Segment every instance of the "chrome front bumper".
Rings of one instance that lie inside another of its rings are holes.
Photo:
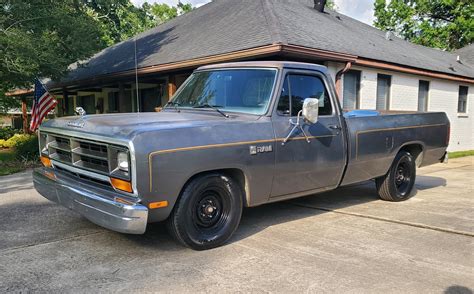
[[[117,232],[133,234],[142,234],[145,232],[148,218],[148,211],[147,207],[137,203],[126,204],[115,200],[116,193],[91,186],[77,182],[59,174],[52,169],[46,168],[39,168],[34,170],[33,175],[33,179],[35,188],[41,195],[50,200],[79,213],[92,222],[98,225]]]

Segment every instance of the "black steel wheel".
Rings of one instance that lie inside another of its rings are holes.
[[[187,184],[183,191],[168,220],[168,229],[175,239],[184,245],[196,250],[203,250],[213,248],[221,245],[229,239],[236,229],[240,221],[243,206],[242,199],[242,192],[240,186],[232,179],[224,175],[212,173],[197,177]]]
[[[400,151],[397,155],[388,172],[385,176],[376,179],[376,185],[378,193],[381,199],[389,201],[402,201],[409,198],[415,183],[416,175],[416,165],[411,153],[404,151]]]

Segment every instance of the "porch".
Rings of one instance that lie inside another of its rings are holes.
[[[150,112],[159,111],[169,100],[176,90],[186,79],[191,73],[191,71],[177,74],[141,76],[133,77],[128,77],[128,79],[91,83],[58,89],[51,90],[59,102],[56,109],[56,116],[67,116],[74,115],[74,111],[76,107],[81,107],[89,114],[117,113],[130,112]]]

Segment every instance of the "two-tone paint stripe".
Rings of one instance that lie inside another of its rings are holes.
[[[377,132],[390,131],[394,131],[410,129],[423,128],[433,127],[442,126],[446,126],[446,124],[431,124],[427,125],[412,126],[398,127],[390,128],[374,129],[357,131],[356,133],[355,140],[355,148],[356,150],[355,159],[358,160],[359,152],[359,135],[364,134]]]
[[[216,148],[220,148],[240,146],[254,144],[270,143],[274,143],[283,142],[286,138],[276,138],[272,139],[268,139],[249,141],[243,141],[226,143],[203,145],[193,146],[177,148],[160,150],[149,153],[148,159],[149,169],[149,187],[151,192],[153,188],[152,184],[153,180],[153,170],[152,163],[153,157],[157,155],[173,153],[190,151],[211,149]],[[310,136],[307,137],[309,139],[314,139],[334,137],[338,134],[328,134],[330,135]],[[289,139],[288,141],[306,140],[306,137],[294,137]]]

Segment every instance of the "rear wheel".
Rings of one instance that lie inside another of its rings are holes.
[[[376,188],[381,199],[388,201],[402,201],[409,198],[415,182],[416,176],[416,166],[415,161],[410,153],[405,151],[400,151],[397,155],[388,172],[385,176],[376,179]]]
[[[174,236],[177,241],[186,246],[196,250],[203,250],[213,248],[221,245],[230,238],[238,226],[243,209],[241,188],[234,180],[224,175],[218,174],[207,174],[193,179],[184,189],[179,200],[175,206],[171,215],[168,220],[168,231]]]

